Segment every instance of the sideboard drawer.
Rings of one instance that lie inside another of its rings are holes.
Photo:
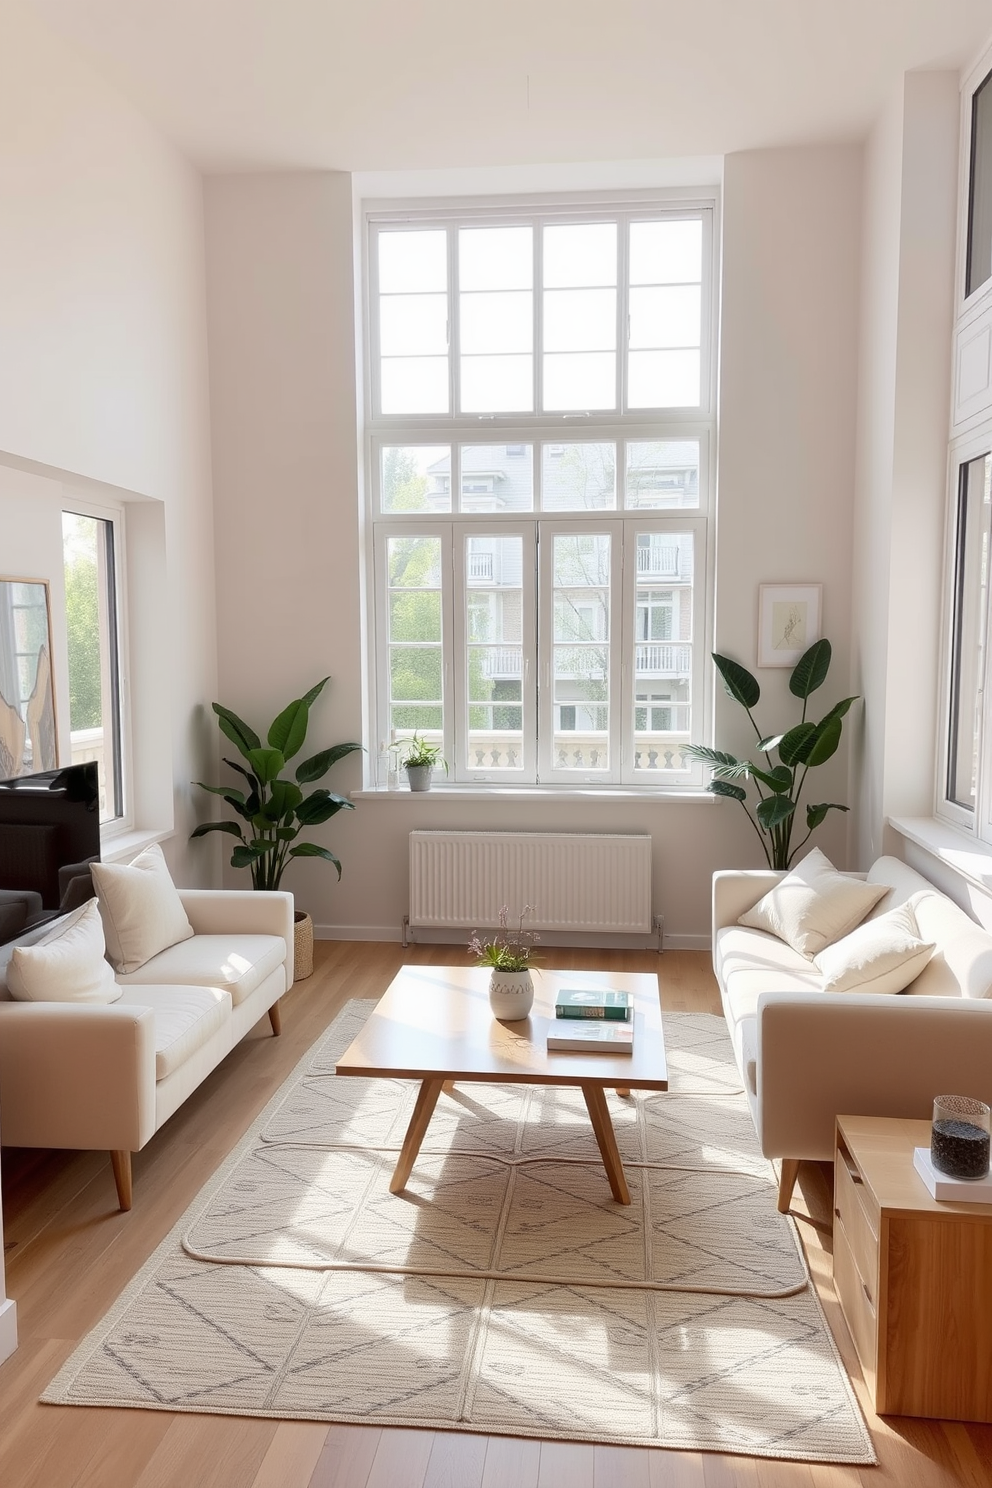
[[[858,1270],[843,1223],[839,1222],[834,1225],[833,1262],[834,1279],[838,1297],[861,1363],[866,1382],[874,1395],[876,1378],[877,1342],[877,1320],[874,1296]]]

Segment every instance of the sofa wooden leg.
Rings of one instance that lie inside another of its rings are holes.
[[[268,1015],[274,1036],[280,1035],[281,1031],[281,1015],[278,1001],[271,1005],[268,1011]]]
[[[781,1164],[781,1175],[779,1184],[777,1208],[779,1212],[785,1213],[789,1210],[801,1160],[795,1159],[783,1158]]]
[[[115,1150],[110,1153],[120,1209],[125,1212],[130,1211],[132,1207],[132,1156],[129,1150]]]

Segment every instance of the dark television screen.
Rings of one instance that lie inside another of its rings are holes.
[[[100,835],[97,763],[91,762],[0,782],[0,945],[76,904],[93,891],[87,882],[86,863],[100,858]]]

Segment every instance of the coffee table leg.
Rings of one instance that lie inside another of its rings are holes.
[[[629,1205],[631,1201],[604,1092],[600,1086],[582,1084],[581,1089],[585,1101],[614,1199],[621,1204]]]
[[[446,1082],[439,1078],[429,1078],[422,1082],[394,1172],[389,1185],[389,1191],[397,1195],[404,1189],[421,1146],[438,1099]]]

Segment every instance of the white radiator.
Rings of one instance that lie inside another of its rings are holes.
[[[525,925],[535,930],[651,934],[651,837],[645,835],[516,833],[512,832],[417,831],[410,833],[410,925],[423,927],[492,928],[497,924],[501,906],[507,905],[513,923],[526,903],[533,907]]]

